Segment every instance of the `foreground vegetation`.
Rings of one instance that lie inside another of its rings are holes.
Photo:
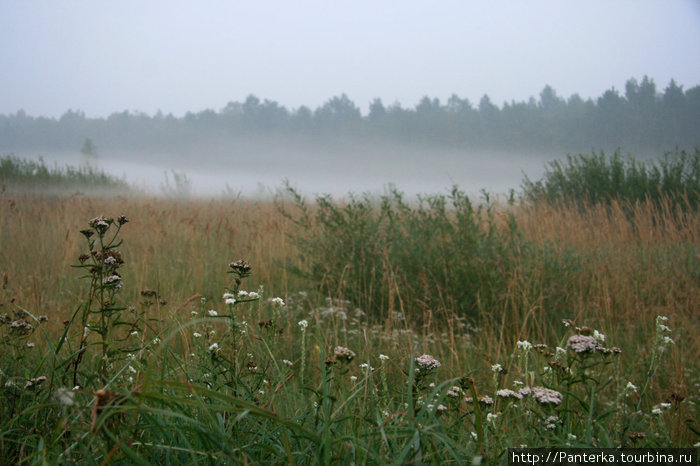
[[[487,200],[475,205],[457,189],[410,202],[396,192],[377,200],[359,196],[342,201],[323,197],[310,202],[290,189],[274,205],[249,201],[169,201],[164,199],[4,196],[0,205],[0,306],[0,397],[0,451],[10,463],[91,464],[381,463],[503,461],[505,448],[523,446],[694,446],[699,440],[700,345],[697,312],[700,307],[700,213],[670,195],[631,201],[615,195],[595,204],[546,199],[502,205]],[[127,217],[95,216],[113,212]]]

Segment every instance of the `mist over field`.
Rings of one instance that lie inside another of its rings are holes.
[[[506,193],[511,189],[518,189],[524,174],[536,179],[543,173],[545,161],[551,159],[535,153],[522,156],[510,154],[485,153],[466,158],[457,152],[439,148],[418,150],[404,147],[365,148],[345,153],[337,151],[297,152],[284,147],[255,148],[250,157],[243,156],[234,160],[209,152],[191,160],[179,160],[166,154],[142,153],[106,153],[89,161],[91,166],[108,174],[124,179],[131,185],[146,194],[163,195],[168,184],[175,185],[174,175],[185,176],[191,189],[190,195],[197,197],[243,196],[269,198],[286,182],[308,194],[329,194],[341,198],[349,193],[381,194],[391,187],[395,187],[409,195],[444,192],[455,184],[477,198],[481,189],[493,193]],[[88,163],[80,153],[43,152],[38,155],[15,152],[16,156],[39,160],[40,156],[48,166],[80,166]]]

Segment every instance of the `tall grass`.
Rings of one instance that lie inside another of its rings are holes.
[[[656,203],[672,201],[686,209],[697,209],[700,202],[700,147],[696,147],[694,153],[683,150],[668,152],[658,160],[645,163],[631,157],[623,158],[618,151],[608,157],[604,152],[571,156],[564,162],[558,160],[550,163],[542,180],[533,182],[526,177],[523,185],[525,197],[532,200],[543,200],[549,202],[573,202],[581,207],[601,203],[609,203],[615,200],[633,203],[649,199]]]
[[[697,310],[700,305],[700,215],[665,199],[591,206],[544,203],[508,207],[489,202],[475,206],[457,190],[446,196],[433,196],[411,204],[395,192],[379,201],[360,197],[341,202],[322,197],[310,204],[300,196],[280,198],[277,205],[247,201],[173,201],[160,199],[48,198],[4,194],[0,202],[0,346],[0,450],[5,460],[17,464],[91,464],[392,463],[502,461],[505,449],[516,446],[691,446],[698,442],[698,385],[700,378]],[[125,262],[119,266],[121,289],[93,304],[86,324],[75,318],[103,280],[79,280],[108,253],[92,254],[80,230],[95,228],[87,221],[110,211],[128,217],[113,245]],[[93,323],[105,309],[121,311],[110,333]],[[75,269],[81,253],[87,268]]]
[[[9,192],[18,193],[69,193],[78,190],[100,195],[126,193],[129,187],[125,180],[109,175],[89,164],[76,167],[68,165],[63,167],[55,166],[47,166],[42,158],[37,161],[24,159],[11,155],[0,156],[0,182]]]

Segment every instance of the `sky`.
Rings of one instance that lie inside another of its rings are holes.
[[[243,101],[250,93],[294,109],[304,105],[313,109],[344,92],[366,113],[370,101],[378,96],[388,105],[397,102],[406,107],[414,107],[424,95],[445,100],[453,93],[476,104],[485,93],[497,104],[537,97],[544,86],[549,84],[565,99],[574,93],[595,98],[611,87],[623,91],[626,80],[649,75],[662,91],[672,78],[686,89],[700,84],[700,0],[515,0],[503,1],[322,0],[192,1],[162,0],[82,1],[0,1],[0,114],[11,114],[21,109],[30,115],[58,117],[69,109],[83,111],[89,117],[103,117],[121,111],[182,115],[207,109],[220,110],[230,101]]]

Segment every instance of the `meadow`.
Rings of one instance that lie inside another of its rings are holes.
[[[470,199],[458,189],[408,200],[397,190],[383,196],[307,197],[286,186],[273,203],[247,199],[189,200],[145,197],[23,194],[3,187],[0,203],[0,453],[7,464],[319,464],[503,463],[509,447],[694,447],[700,440],[700,213],[697,209],[700,150],[679,154],[652,168],[594,154],[554,166],[540,183],[526,182],[522,197]]]

